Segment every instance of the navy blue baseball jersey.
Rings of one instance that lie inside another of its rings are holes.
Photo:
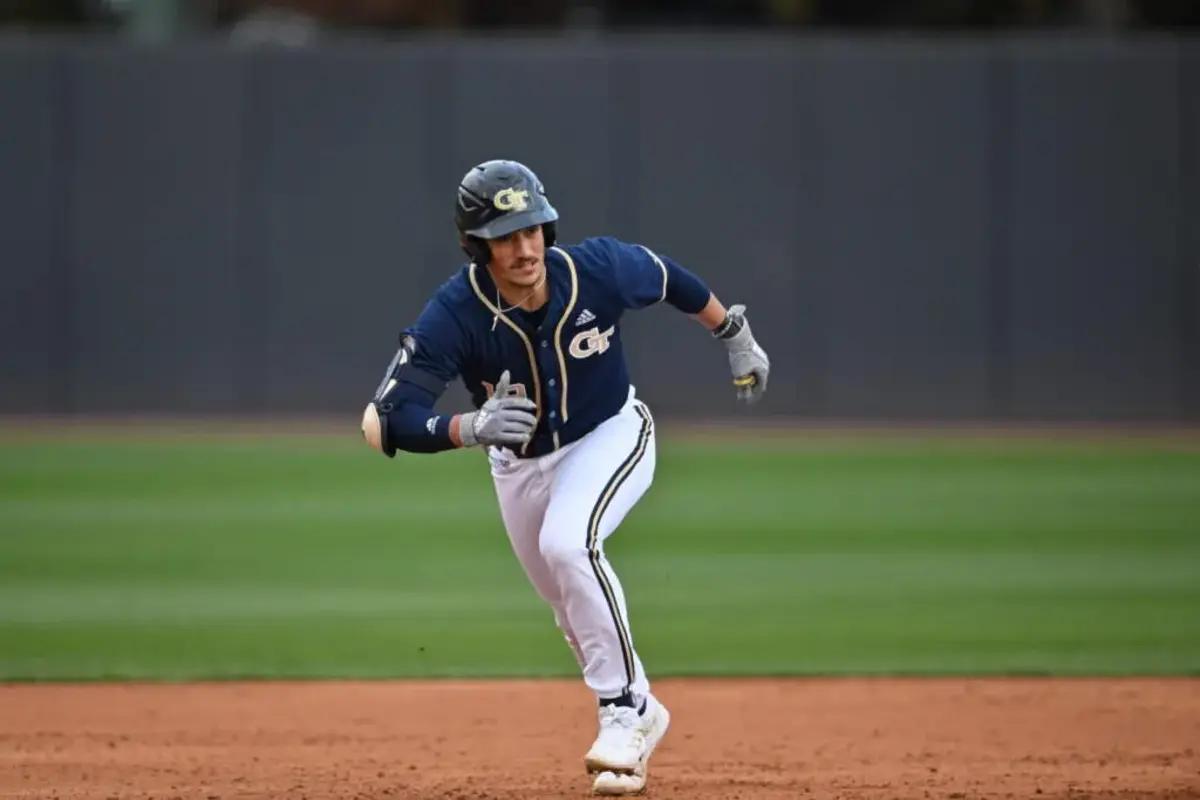
[[[602,236],[564,247],[547,248],[545,255],[549,302],[535,312],[508,309],[486,269],[469,263],[441,286],[412,326],[404,331],[411,350],[394,376],[398,382],[386,414],[388,440],[404,451],[431,452],[455,447],[448,434],[450,416],[434,414],[432,407],[449,382],[460,376],[477,407],[483,404],[503,371],[509,370],[513,388],[535,401],[537,424],[532,440],[517,454],[526,457],[544,455],[578,439],[618,412],[628,398],[630,380],[622,346],[620,320],[624,311],[666,302],[691,315],[699,312],[709,300],[710,290],[699,278],[670,259],[646,248]]]

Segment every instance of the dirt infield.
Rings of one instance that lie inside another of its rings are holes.
[[[477,800],[504,798],[583,798],[590,787],[580,759],[595,732],[592,702],[578,683],[554,681],[47,685],[0,685],[0,796],[7,798],[349,798]],[[710,798],[1053,798],[1200,797],[1200,680],[729,679],[661,681],[655,690],[674,713],[673,726],[652,764],[649,796],[658,800]]]

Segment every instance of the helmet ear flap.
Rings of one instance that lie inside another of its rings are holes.
[[[486,241],[478,237],[469,235],[464,235],[460,237],[460,244],[464,252],[473,263],[480,267],[486,266],[490,259],[490,249]]]
[[[556,221],[551,221],[542,224],[542,228],[545,248],[551,247],[555,244],[557,235],[557,226]]]

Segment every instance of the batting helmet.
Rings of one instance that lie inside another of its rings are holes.
[[[527,227],[542,224],[546,247],[553,245],[556,237],[557,212],[549,202],[542,183],[529,168],[518,162],[510,160],[491,160],[472,168],[463,178],[458,188],[455,221],[463,251],[478,265],[485,266],[491,255],[485,240],[497,238]]]

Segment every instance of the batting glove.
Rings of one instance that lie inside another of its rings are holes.
[[[745,316],[745,305],[738,304],[729,308],[724,322],[713,331],[713,335],[724,343],[728,351],[730,366],[738,399],[747,403],[757,402],[766,390],[770,367],[768,356],[755,340]]]
[[[536,426],[536,405],[528,398],[508,395],[511,374],[506,370],[498,380],[492,395],[477,411],[460,414],[459,434],[465,448],[476,445],[514,447],[526,444],[530,439]]]

